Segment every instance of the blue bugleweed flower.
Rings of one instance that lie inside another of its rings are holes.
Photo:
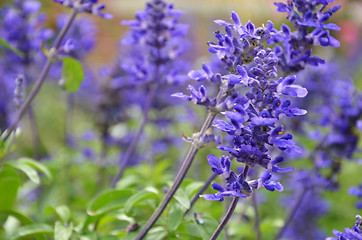
[[[273,33],[267,43],[281,43],[283,46],[277,45],[274,50],[280,59],[279,64],[283,71],[288,72],[297,72],[305,68],[306,65],[318,65],[324,62],[323,58],[312,56],[311,46],[316,45],[338,47],[340,46],[340,42],[330,35],[329,30],[341,30],[335,23],[325,23],[342,6],[338,5],[326,10],[326,6],[330,3],[335,1],[331,0],[320,1],[310,0],[288,0],[287,3],[275,3],[279,12],[286,12],[288,20],[293,24],[296,30],[292,31],[288,26],[283,24],[278,32],[276,29],[269,30]]]
[[[78,12],[85,12],[107,19],[111,19],[112,15],[108,13],[106,13],[100,12],[105,8],[104,4],[97,5],[98,1],[99,0],[53,0],[53,1],[61,4],[67,7],[77,9]]]
[[[337,237],[329,237],[325,239],[328,240],[362,240],[362,217],[358,215],[357,214],[355,225],[351,228],[345,228],[345,232],[341,232],[337,230],[333,230],[333,234]]]
[[[349,190],[349,194],[355,196],[359,198],[359,200],[362,200],[362,184],[359,184],[358,187],[351,187]],[[356,203],[356,208],[358,209],[362,209],[362,201],[360,201]]]

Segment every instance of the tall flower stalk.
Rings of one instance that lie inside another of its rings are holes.
[[[137,13],[135,20],[123,21],[123,25],[128,25],[131,29],[123,40],[122,45],[126,50],[125,54],[121,55],[121,59],[127,57],[127,60],[120,59],[121,68],[128,74],[128,79],[123,79],[128,82],[122,84],[133,86],[132,93],[145,95],[147,100],[141,99],[134,99],[134,103],[142,107],[142,118],[139,127],[130,142],[125,154],[120,156],[120,168],[117,175],[112,182],[113,189],[122,176],[124,171],[132,158],[144,129],[150,117],[148,117],[150,110],[157,109],[157,102],[163,94],[167,93],[173,87],[179,85],[183,82],[184,78],[181,65],[185,64],[185,61],[180,58],[186,49],[186,42],[184,38],[187,32],[187,26],[178,22],[183,12],[174,9],[172,4],[169,4],[161,0],[154,0],[147,2],[145,10]]]

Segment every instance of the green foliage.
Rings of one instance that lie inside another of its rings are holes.
[[[78,90],[82,81],[83,81],[84,77],[84,71],[81,63],[77,60],[71,57],[66,56],[61,58],[63,64],[62,69],[62,79],[64,82],[63,88],[68,92],[74,92]]]

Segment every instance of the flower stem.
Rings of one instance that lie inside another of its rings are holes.
[[[48,56],[45,64],[42,69],[40,74],[38,77],[32,90],[22,106],[21,107],[17,116],[14,121],[11,125],[6,131],[3,138],[3,141],[6,141],[14,130],[15,130],[18,124],[26,112],[29,107],[31,103],[38,93],[42,85],[43,84],[52,64],[58,50],[62,41],[74,20],[78,12],[79,11],[73,7],[72,12],[65,25],[57,37],[53,46],[50,50],[50,52]]]
[[[217,177],[215,176],[219,176],[215,173],[213,173],[206,181],[204,184],[196,194],[195,194],[190,203],[190,208],[188,209],[187,210],[184,214],[184,215],[188,214],[188,213],[192,208],[196,201],[200,198],[199,195],[200,195],[209,187],[211,182]]]
[[[285,231],[294,218],[297,211],[301,205],[302,202],[307,192],[307,190],[308,189],[304,188],[303,189],[299,195],[294,205],[290,211],[285,221],[283,226],[278,233],[274,239],[275,240],[276,240],[280,239],[283,235]]]
[[[140,231],[134,240],[141,240],[147,233],[156,222],[161,215],[176,192],[186,175],[198,151],[198,146],[192,145],[189,150],[178,173],[172,186],[167,193],[157,208],[143,228]],[[209,112],[202,127],[200,131],[200,138],[202,139],[205,135],[207,130],[211,125],[216,115],[217,114],[213,112]]]
[[[234,197],[234,198],[227,212],[222,221],[215,231],[210,240],[213,240],[217,239],[219,235],[225,227],[230,219],[237,205],[238,201],[240,197]]]
[[[142,121],[137,131],[135,136],[128,147],[126,154],[122,162],[119,170],[111,185],[112,189],[114,189],[115,188],[117,183],[121,178],[123,174],[123,173],[127,166],[133,154],[141,136],[143,132],[145,126],[148,120],[149,111],[151,107],[155,94],[157,88],[156,85],[152,85],[147,97],[146,102],[145,109],[144,109]]]
[[[256,198],[256,192],[254,192],[251,197],[252,198],[252,202],[255,216],[255,227],[254,225],[256,232],[257,230],[257,236],[258,240],[261,240],[262,238],[260,226],[260,219],[258,210],[258,206]]]

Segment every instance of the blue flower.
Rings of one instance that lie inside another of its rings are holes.
[[[282,43],[282,46],[277,45],[274,50],[281,60],[279,64],[284,72],[297,72],[304,69],[307,64],[316,66],[324,63],[324,60],[318,57],[312,56],[311,46],[316,45],[338,47],[340,46],[339,41],[334,38],[329,34],[329,30],[334,30],[338,31],[340,28],[333,23],[325,23],[340,7],[340,5],[332,7],[329,10],[325,10],[330,1],[318,1],[296,0],[288,0],[287,4],[283,3],[275,3],[279,12],[287,12],[287,19],[295,26],[297,30],[293,32],[288,26],[282,25],[279,31],[273,28],[271,31],[272,33],[268,43]]]

